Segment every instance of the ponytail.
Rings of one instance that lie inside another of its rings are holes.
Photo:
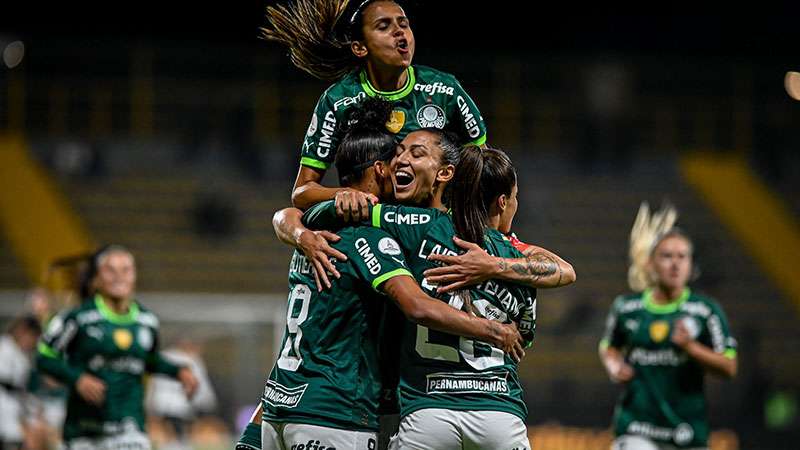
[[[489,226],[489,213],[493,202],[501,195],[510,195],[516,182],[516,174],[513,165],[507,155],[499,149],[482,149],[476,146],[468,146],[462,150],[451,185],[451,204],[453,215],[453,220],[457,235],[463,239],[484,246],[484,230]]]
[[[691,245],[691,241],[686,234],[674,227],[677,217],[677,209],[671,205],[664,206],[660,211],[651,213],[648,202],[642,202],[631,230],[629,253],[630,264],[628,272],[628,284],[632,291],[640,292],[655,285],[657,281],[648,269],[648,265],[655,249],[662,240],[671,235],[679,235],[685,238]]]
[[[278,42],[288,47],[290,59],[295,66],[317,78],[325,80],[339,79],[358,66],[359,62],[350,49],[349,42],[337,36],[335,30],[349,3],[349,0],[295,0],[294,3],[267,7],[266,14],[269,24],[261,29],[263,38]]]
[[[295,66],[315,77],[324,80],[337,80],[361,65],[361,61],[352,52],[350,45],[352,40],[363,40],[363,12],[369,4],[376,0],[296,0],[292,3],[267,7],[266,12],[268,24],[261,29],[261,37],[265,39],[275,41],[288,47],[290,59]]]

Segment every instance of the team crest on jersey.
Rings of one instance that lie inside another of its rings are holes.
[[[379,241],[378,246],[379,250],[383,253],[389,255],[398,255],[402,253],[402,251],[397,242],[393,238],[389,237],[384,237]]]
[[[403,127],[405,123],[405,112],[400,110],[393,110],[388,121],[386,123],[386,127],[388,131],[395,134],[399,132]]]
[[[432,104],[427,104],[418,110],[417,116],[417,120],[421,127],[426,128],[432,127],[441,129],[444,128],[445,122],[445,113],[439,106]]]
[[[133,342],[133,335],[128,329],[124,328],[116,328],[113,333],[113,340],[117,347],[122,350],[128,350],[131,346]]]
[[[668,336],[670,329],[669,323],[665,321],[655,321],[650,324],[649,331],[650,336],[653,341],[657,343],[662,341]]]

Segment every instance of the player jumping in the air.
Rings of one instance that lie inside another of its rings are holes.
[[[338,203],[358,205],[354,210],[357,218],[365,216],[369,195],[347,187],[329,188],[319,185],[325,172],[333,162],[342,134],[338,126],[345,118],[349,108],[369,97],[381,97],[391,102],[393,106],[388,128],[400,141],[411,131],[429,127],[447,130],[457,134],[459,145],[470,143],[480,145],[486,142],[486,131],[482,116],[475,104],[452,75],[424,66],[411,66],[415,50],[415,41],[409,19],[398,3],[388,0],[297,0],[293,3],[266,8],[269,23],[264,29],[264,36],[288,46],[292,62],[299,68],[320,79],[337,81],[322,94],[313,113],[301,151],[300,167],[292,194],[293,205],[303,210],[321,201],[336,198]]]

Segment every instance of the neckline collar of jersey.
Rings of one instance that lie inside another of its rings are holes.
[[[681,305],[687,301],[691,294],[691,291],[687,286],[676,299],[671,299],[667,304],[661,304],[655,303],[653,296],[653,289],[651,288],[644,291],[642,295],[644,307],[651,313],[660,314],[666,314],[673,313],[678,310]]]
[[[106,304],[104,299],[100,294],[96,294],[94,299],[96,307],[102,316],[110,322],[120,325],[127,325],[135,322],[139,313],[139,309],[138,305],[135,301],[131,301],[127,314],[119,314],[110,309]]]
[[[410,66],[406,69],[407,77],[405,85],[400,89],[393,91],[380,91],[374,88],[369,80],[365,69],[362,69],[359,75],[361,86],[369,97],[380,96],[390,101],[398,100],[406,96],[413,91],[416,82],[414,68]]]

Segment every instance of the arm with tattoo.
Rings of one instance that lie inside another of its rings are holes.
[[[575,271],[571,264],[567,262],[557,255],[541,247],[530,245],[523,253],[525,256],[525,264],[515,263],[511,265],[512,270],[522,277],[530,277],[530,283],[535,283],[537,288],[552,288],[564,286],[573,283],[576,279]]]
[[[563,286],[573,283],[576,277],[573,267],[567,262],[548,250],[535,246],[530,246],[523,251],[524,258],[501,258],[490,255],[477,245],[454,237],[454,243],[468,251],[461,255],[430,255],[429,259],[442,262],[448,265],[428,270],[424,274],[429,283],[439,283],[439,292],[448,292],[479,283],[488,279],[499,279],[535,288],[551,288]]]

